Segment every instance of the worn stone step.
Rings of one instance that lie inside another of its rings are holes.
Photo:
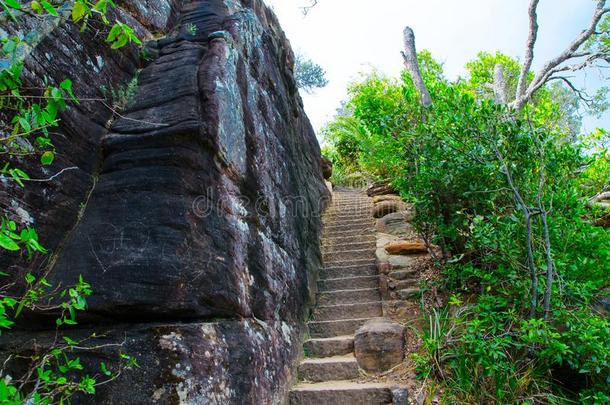
[[[355,260],[368,259],[372,259],[376,258],[374,249],[359,249],[357,250],[352,250],[340,251],[328,252],[323,254],[323,259],[324,263],[336,261]]]
[[[371,210],[346,210],[344,211],[331,211],[328,217],[323,218],[325,224],[336,223],[349,220],[354,221],[375,221],[373,214]]]
[[[374,227],[374,225],[370,223],[365,223],[361,224],[355,224],[339,225],[325,226],[323,229],[324,234],[336,234],[340,232],[354,232],[366,230],[372,230]]]
[[[419,271],[416,267],[411,269],[406,269],[395,271],[391,271],[388,275],[389,277],[397,280],[401,280],[414,279],[419,280]]]
[[[375,222],[368,218],[364,218],[360,219],[341,219],[334,221],[324,221],[324,229],[340,226],[346,226],[350,225],[355,226],[375,226]]]
[[[344,213],[340,211],[328,211],[322,216],[324,223],[345,220],[345,219],[354,220],[360,219],[361,220],[365,220],[363,219],[369,220],[373,219],[372,215],[372,211],[364,211],[359,213],[349,212]]]
[[[325,338],[346,335],[353,335],[358,328],[371,318],[358,318],[354,319],[348,319],[325,321],[313,321],[307,322],[309,333],[312,338]]]
[[[352,200],[350,201],[342,201],[331,205],[330,208],[339,209],[344,209],[349,208],[347,209],[356,208],[370,208],[374,205],[372,200]]]
[[[327,219],[324,222],[324,224],[329,226],[332,225],[349,224],[368,223],[374,224],[376,222],[372,216],[367,217],[365,216],[359,217],[354,217],[348,214],[340,217]]]
[[[396,290],[400,290],[418,288],[420,280],[416,279],[406,279],[404,280],[389,280],[388,285],[391,288]]]
[[[363,302],[348,304],[324,306],[318,306],[314,312],[314,319],[317,321],[343,320],[348,319],[359,319],[371,317],[378,317],[382,316],[382,305],[381,301],[373,301],[369,302]]]
[[[340,243],[323,243],[322,246],[324,253],[331,253],[339,251],[357,250],[368,249],[374,251],[375,249],[375,243],[372,241],[352,241],[354,242]]]
[[[330,381],[322,383],[302,383],[293,388],[289,395],[289,405],[296,405],[385,405],[393,403],[393,391],[395,386],[379,383],[363,383],[344,381]]]
[[[352,243],[370,243],[376,246],[376,242],[375,235],[372,233],[363,235],[361,234],[357,235],[343,236],[339,235],[339,236],[324,237],[322,240],[322,244],[334,245],[338,245]]]
[[[342,290],[372,288],[379,288],[379,277],[376,275],[369,275],[365,276],[346,277],[331,279],[323,279],[318,281],[318,291],[323,292],[323,291]]]
[[[344,355],[354,352],[354,335],[346,335],[344,336],[339,336],[328,338],[316,338],[307,340],[304,344],[304,350],[307,357],[326,357]]]
[[[299,379],[307,381],[316,382],[335,380],[347,380],[359,378],[359,370],[357,362],[353,354],[346,355],[321,358],[304,359],[299,365],[298,370]]]
[[[328,261],[324,262],[324,268],[337,267],[343,267],[350,266],[367,265],[376,264],[376,259],[367,258],[369,259],[342,260],[336,261]]]
[[[418,298],[420,294],[421,290],[420,289],[416,287],[411,287],[413,288],[408,288],[402,289],[397,291],[397,295],[399,299],[405,300]]]
[[[332,207],[327,210],[324,214],[331,215],[338,215],[336,214],[347,216],[352,216],[369,215],[370,219],[372,216],[372,206],[369,202],[368,204],[340,207]]]
[[[370,227],[372,228],[361,230],[340,230],[326,231],[323,236],[324,241],[329,238],[348,237],[367,237],[374,236],[374,227]]]
[[[369,288],[367,289],[359,289],[343,290],[327,291],[318,293],[318,305],[321,306],[336,305],[363,302],[368,302],[380,300],[379,288]]]
[[[372,275],[377,275],[378,273],[377,265],[374,261],[370,261],[357,262],[354,264],[347,264],[344,262],[337,265],[328,263],[320,272],[320,279],[331,279],[352,277]]]

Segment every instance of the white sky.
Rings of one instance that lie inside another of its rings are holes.
[[[464,65],[480,51],[501,52],[521,58],[527,34],[527,9],[529,0],[322,0],[304,16],[300,7],[307,4],[311,0],[265,0],[275,11],[295,51],[300,52],[322,66],[327,72],[328,86],[310,95],[303,94],[305,109],[316,131],[332,118],[341,100],[346,99],[347,84],[358,78],[360,73],[370,71],[372,67],[388,75],[397,76],[403,66],[400,51],[402,47],[402,31],[405,25],[411,26],[415,32],[417,48],[430,50],[435,58],[444,63],[445,74],[452,79],[465,74]],[[561,51],[588,24],[594,5],[593,0],[541,0],[538,10],[540,28],[535,53],[534,70]],[[578,82],[594,89],[607,81],[608,73],[604,72],[605,80],[597,71],[579,77]],[[610,113],[606,113],[601,120],[585,118],[583,130],[588,132],[596,127],[610,127]]]

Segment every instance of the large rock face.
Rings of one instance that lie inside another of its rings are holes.
[[[318,235],[320,228],[319,214],[328,195],[322,176],[319,147],[299,98],[292,75],[293,53],[274,15],[260,0],[210,0],[180,4],[157,0],[147,8],[136,2],[118,12],[130,17],[141,37],[159,29],[170,32],[161,39],[148,42],[143,60],[133,48],[111,54],[99,39],[62,24],[49,30],[26,59],[29,72],[44,68],[57,83],[67,76],[76,77],[75,89],[78,96],[92,98],[104,83],[128,83],[143,62],[132,103],[108,125],[112,113],[96,100],[68,110],[55,141],[61,156],[42,178],[65,168],[72,168],[43,185],[18,190],[9,186],[0,196],[0,204],[13,217],[32,217],[43,241],[56,254],[48,267],[40,260],[29,263],[16,256],[2,256],[0,265],[11,269],[18,283],[24,273],[41,267],[53,285],[71,285],[82,275],[95,291],[74,335],[107,332],[107,342],[125,342],[124,350],[140,359],[141,369],[129,372],[99,390],[96,403],[181,403],[262,404],[282,402],[300,342],[302,322],[310,293],[308,282],[320,266]],[[20,342],[44,342],[53,331],[53,317],[30,313],[20,332],[1,337],[4,353],[20,350]],[[62,34],[76,43],[72,55],[62,50]],[[108,358],[107,352],[88,352],[89,361]],[[36,84],[40,78],[32,72],[28,80]],[[94,74],[86,60],[97,63]]]

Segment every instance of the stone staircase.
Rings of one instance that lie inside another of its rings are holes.
[[[371,199],[359,191],[334,191],[333,203],[324,217],[323,253],[324,265],[318,284],[317,306],[308,324],[309,336],[304,345],[305,356],[298,368],[299,382],[290,392],[290,405],[312,404],[319,405],[356,405],[393,404],[393,385],[373,383],[359,383],[360,371],[354,353],[354,332],[369,319],[382,316],[382,307],[375,253],[376,246]]]

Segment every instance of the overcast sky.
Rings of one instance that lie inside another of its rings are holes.
[[[480,51],[500,51],[512,56],[521,58],[527,34],[527,7],[530,0],[322,0],[304,16],[300,7],[307,4],[309,0],[265,0],[274,9],[295,51],[300,52],[326,69],[329,86],[310,95],[303,94],[305,108],[316,131],[332,118],[341,100],[345,100],[347,84],[373,68],[390,75],[397,75],[402,68],[402,31],[405,25],[411,26],[415,32],[417,48],[430,50],[435,58],[444,63],[445,74],[452,79],[465,74],[464,65]],[[540,28],[535,52],[534,69],[538,68],[548,59],[560,52],[589,22],[594,6],[593,0],[540,0],[538,11]],[[577,79],[589,88],[595,88],[607,81],[608,73],[604,71],[605,79],[598,72],[592,72]],[[610,127],[610,114],[606,113],[601,120],[586,118],[583,131],[590,131],[597,126]]]

